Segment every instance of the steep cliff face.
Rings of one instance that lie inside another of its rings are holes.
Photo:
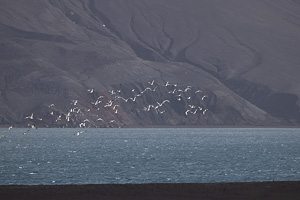
[[[300,84],[298,76],[300,60],[297,54],[300,48],[299,4],[294,1],[266,1],[241,2],[237,0],[223,1],[219,0],[163,1],[154,0],[106,1],[83,0],[79,1],[33,0],[24,2],[20,0],[12,1],[0,2],[0,122],[3,127],[12,123],[23,127],[33,123],[43,127],[84,127],[168,126],[185,125],[191,126],[212,125],[296,125],[300,123],[299,104]]]

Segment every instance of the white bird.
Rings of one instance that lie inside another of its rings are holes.
[[[162,114],[166,112],[164,109],[163,111],[159,111],[160,114]]]
[[[53,107],[54,105],[55,104],[51,104],[47,107]]]
[[[203,115],[208,111],[208,109],[205,109],[204,111],[203,109],[203,113],[202,111]]]
[[[61,120],[62,115],[59,115],[56,120],[56,122]]]
[[[181,97],[180,97],[176,99],[179,101],[181,101]]]
[[[81,110],[77,107],[74,107],[76,108],[73,108],[73,112],[78,112],[78,110]]]
[[[153,93],[155,90],[156,92],[157,86],[153,89],[152,88]]]
[[[116,121],[114,120],[110,120],[111,121],[108,123],[112,123]]]
[[[13,125],[12,125],[7,129],[10,130],[13,128]]]
[[[111,100],[107,103],[106,104],[104,107],[111,107],[113,103],[113,101]]]
[[[41,118],[37,118],[37,120],[42,121],[44,119]]]
[[[199,93],[203,91],[200,90],[196,90],[198,91],[195,91],[195,93]]]
[[[119,107],[119,105],[114,105],[113,110],[117,109],[115,108],[118,107]]]
[[[171,102],[169,100],[165,100],[161,103],[163,104],[168,102],[169,103]]]
[[[197,110],[196,108],[194,112],[190,112],[195,115],[197,111]]]
[[[73,105],[75,105],[76,106],[78,102],[78,100],[74,100]]]
[[[130,90],[133,92],[136,90],[134,89]]]
[[[33,129],[37,129],[37,126],[34,124],[27,124]]]
[[[33,120],[33,113],[29,116],[25,117],[25,119],[29,119]]]
[[[136,95],[134,98],[129,98],[133,101],[136,101]]]
[[[50,115],[54,115],[54,114],[53,110],[50,114]]]
[[[186,110],[185,115],[188,115],[188,112],[192,112],[190,110]]]
[[[97,121],[103,121],[103,119],[102,118],[98,118]]]
[[[81,128],[86,126],[84,122],[83,122],[79,124],[80,129]]]
[[[187,97],[188,100],[192,99],[190,98],[192,97]]]
[[[153,105],[148,105],[147,107],[147,111],[151,111],[150,110]]]
[[[91,104],[96,105],[101,104],[99,103],[103,102],[97,99],[96,102],[91,102]]]
[[[148,105],[147,110],[148,111],[150,111],[151,108],[157,109],[155,108],[158,108],[153,105]]]
[[[119,98],[126,102],[129,100],[122,97],[118,96],[115,98]]]
[[[170,93],[174,94],[176,90],[176,87],[175,89],[168,92],[170,95]]]
[[[160,107],[165,103],[170,103],[170,101],[169,100],[165,100],[161,103],[157,102],[157,103]]]
[[[188,105],[191,109],[193,108],[197,108],[196,107],[195,105]]]
[[[110,95],[113,95],[117,93],[113,90],[108,91],[112,94]]]
[[[154,83],[154,80],[151,81],[153,82],[147,82],[151,85],[155,84]]]
[[[100,96],[96,99],[100,99],[104,97],[103,96]]]
[[[170,85],[168,80],[165,85],[166,86],[172,85],[171,84]]]
[[[115,114],[119,113],[118,112],[118,110],[115,110]]]
[[[91,122],[87,119],[86,119],[82,122]]]
[[[188,87],[183,91],[186,92],[189,90],[192,90],[190,89],[192,88]]]
[[[145,89],[145,90],[140,93],[142,94],[148,90],[152,90],[152,89],[148,87],[146,88]]]
[[[89,93],[93,93],[94,91],[94,89],[89,89],[87,90]]]
[[[207,97],[209,96],[205,95],[201,98],[202,101]]]

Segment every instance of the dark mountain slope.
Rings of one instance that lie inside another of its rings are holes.
[[[106,2],[97,4],[102,13],[110,18],[115,28],[125,39],[138,44],[133,46],[141,46],[156,53],[167,60],[183,62],[192,64],[210,73],[218,78],[231,89],[252,103],[279,116],[281,115],[275,110],[280,107],[282,112],[286,111],[284,115],[288,115],[299,118],[299,101],[298,97],[300,93],[299,68],[300,59],[299,55],[300,43],[299,35],[300,5],[294,1],[269,0],[259,1],[224,1],[220,0],[208,1],[175,1],[142,1],[130,1]],[[269,101],[276,101],[281,102],[269,108]],[[257,94],[258,88],[265,88],[265,94]],[[286,109],[286,104],[293,104],[292,109],[292,115],[290,109]],[[260,98],[263,102],[258,103]],[[114,15],[117,11],[119,15]]]
[[[47,0],[33,1],[6,1],[0,2],[0,123],[4,125],[13,123],[22,126],[35,123],[41,126],[66,126],[70,127],[87,126],[140,126],[163,125],[291,125],[300,123],[299,104],[300,85],[298,77],[300,61],[298,55],[300,45],[299,32],[299,4],[292,1],[261,1],[243,2],[236,0],[220,1],[222,0],[156,1],[131,0],[125,1],[65,1]],[[33,113],[33,119],[25,118]]]

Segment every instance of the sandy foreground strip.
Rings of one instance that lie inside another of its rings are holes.
[[[34,186],[0,186],[0,199],[3,200],[72,200],[102,200],[122,200],[126,199],[135,200],[188,200],[193,199],[197,200],[202,199],[212,200],[229,199],[238,199],[251,200],[255,199],[290,200],[296,200],[300,199],[300,181],[294,181],[290,182],[270,182],[248,183],[196,183],[164,184],[112,184],[90,185],[58,185],[50,186],[46,185]]]

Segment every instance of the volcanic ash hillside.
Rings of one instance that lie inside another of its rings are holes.
[[[53,0],[25,1],[17,0],[11,1],[5,0],[0,3],[0,126],[12,124],[23,126],[35,124],[39,127],[107,127],[150,126],[258,125],[300,125],[299,101],[300,87],[300,59],[298,55],[300,47],[300,4],[291,0],[255,0],[250,2],[214,0],[191,0],[187,2],[178,0],[153,1],[139,0],[119,1],[69,0],[63,1]]]

